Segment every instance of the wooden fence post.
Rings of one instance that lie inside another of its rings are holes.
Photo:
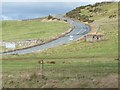
[[[43,71],[43,60],[41,60],[40,63],[40,78],[43,79],[44,78]]]

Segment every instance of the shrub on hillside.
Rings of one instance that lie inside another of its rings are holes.
[[[53,18],[50,14],[48,17],[48,20],[53,19]]]
[[[92,11],[95,12],[101,12],[103,10],[99,8],[96,8]]]
[[[89,20],[86,22],[90,23],[94,22],[94,20]]]
[[[94,11],[90,9],[89,12],[93,12]]]
[[[114,18],[118,15],[113,14],[115,15],[110,15],[109,18]]]
[[[87,6],[82,6],[78,8],[83,9]]]

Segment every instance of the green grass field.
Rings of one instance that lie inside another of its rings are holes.
[[[39,20],[32,20],[30,21],[3,21],[2,24],[2,40],[7,41],[18,41],[22,40],[35,39],[42,39],[43,41],[46,40],[46,41],[58,35],[59,35],[64,32],[70,28],[70,25],[68,23],[60,22],[42,22]]]
[[[3,70],[3,86],[6,87],[18,87],[47,88],[60,88],[58,87],[65,88],[117,88],[118,86],[118,23],[118,17],[110,19],[107,15],[106,17],[102,17],[96,18],[96,22],[100,27],[98,32],[105,34],[105,39],[107,40],[92,43],[88,42],[83,41],[85,40],[76,41],[66,45],[62,45],[51,49],[45,50],[46,51],[31,54],[23,55],[3,56],[2,64]],[[40,75],[39,74],[40,70],[40,66],[38,63],[39,60],[44,60],[44,73],[45,77],[44,79],[40,79]],[[48,62],[53,61],[56,63],[52,64]]]
[[[34,39],[39,39],[43,41],[44,42],[46,42],[61,35],[61,34],[65,32],[69,29],[70,29],[70,25],[69,24],[62,21],[58,22],[60,21],[52,22],[42,22],[42,20],[32,20],[28,21],[3,21],[2,24],[2,37],[0,37],[0,40],[6,41],[7,43],[7,41],[11,42],[16,41],[20,41]],[[1,47],[0,45],[1,50],[0,48],[0,52],[8,51],[12,49],[8,49],[4,47],[6,46]],[[15,50],[16,49],[26,48],[24,47],[26,46],[16,46]]]
[[[13,61],[13,59],[3,61],[3,83],[4,87],[14,87],[18,88],[21,87],[28,88],[26,87],[33,88],[53,88],[57,87],[66,88],[95,88],[102,87],[100,88],[111,87],[117,87],[117,74],[116,74],[118,69],[117,66],[117,61],[112,58],[88,58],[70,59],[44,59],[45,64],[44,65],[44,73],[45,77],[42,81],[42,79],[40,79],[39,70],[40,72],[40,66],[38,63],[39,58],[37,59],[33,58],[31,59],[29,58],[25,59],[23,58],[18,60],[14,59]],[[55,61],[55,64],[51,64],[46,62],[49,61]],[[12,63],[11,61],[12,60]]]

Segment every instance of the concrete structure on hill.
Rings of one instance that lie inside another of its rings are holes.
[[[100,41],[105,39],[104,35],[100,33],[89,33],[91,34],[87,34],[85,37],[85,40],[88,42],[93,42]]]

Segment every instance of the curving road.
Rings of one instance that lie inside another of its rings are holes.
[[[3,53],[2,54],[2,55],[11,54],[26,54],[35,52],[42,51],[46,49],[52,48],[57,46],[69,43],[77,40],[81,37],[88,33],[91,29],[90,27],[82,23],[69,19],[62,16],[56,16],[57,18],[67,20],[67,22],[68,22],[74,26],[74,30],[69,33],[66,35],[53,41],[47,43],[42,45],[29,48],[20,50],[14,51]]]

